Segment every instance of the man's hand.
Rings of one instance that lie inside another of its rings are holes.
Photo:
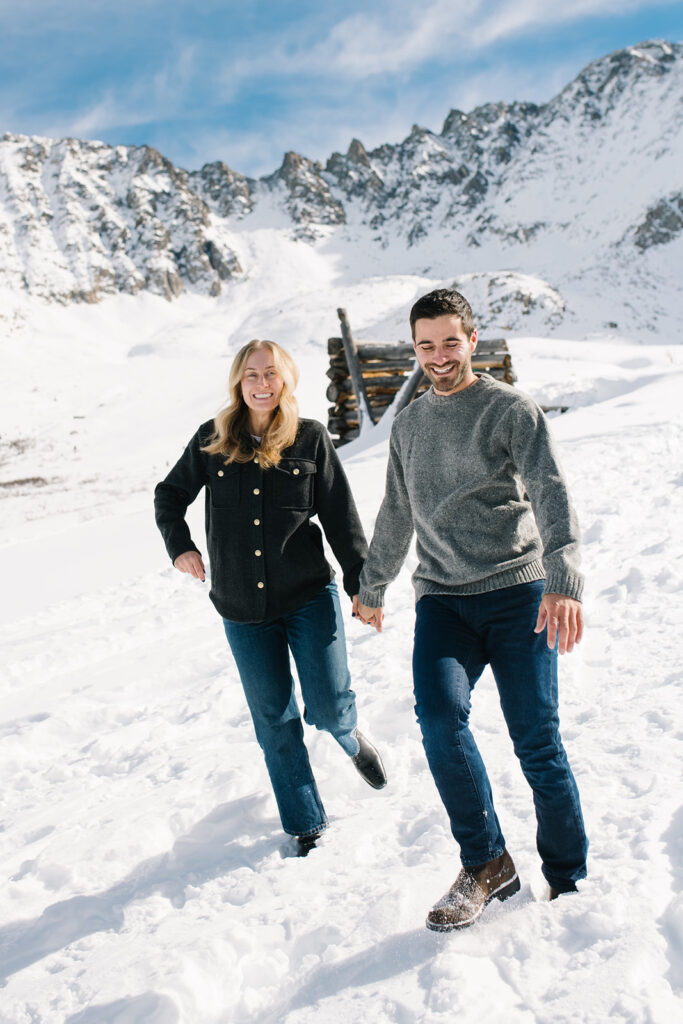
[[[202,581],[205,581],[205,567],[201,555],[196,551],[192,550],[179,555],[175,560],[173,564],[179,571],[189,574]]]
[[[378,632],[382,632],[382,626],[384,618],[384,612],[383,608],[373,608],[362,604],[359,600],[358,595],[353,596],[353,615],[358,618],[365,624],[372,625]]]
[[[581,641],[583,633],[583,616],[581,602],[560,594],[550,593],[543,596],[540,606],[535,632],[540,633],[547,625],[547,644],[550,649],[554,649],[556,641],[559,636],[559,653],[564,654],[572,651],[575,645]]]

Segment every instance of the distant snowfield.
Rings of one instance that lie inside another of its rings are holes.
[[[308,746],[332,827],[308,859],[290,858],[237,676],[204,586],[172,570],[152,520],[151,491],[198,425],[221,405],[231,354],[249,337],[273,337],[292,349],[301,368],[301,413],[326,421],[326,337],[339,332],[334,309],[345,305],[359,337],[406,338],[406,311],[416,296],[441,282],[417,276],[373,277],[343,286],[302,247],[291,246],[263,272],[219,300],[130,298],[74,309],[16,305],[0,326],[4,386],[0,431],[0,551],[1,743],[0,1021],[9,1024],[300,1024],[362,1020],[378,1024],[533,1024],[669,1023],[680,1018],[683,983],[683,800],[680,769],[682,657],[683,348],[664,335],[639,339],[598,333],[583,340],[509,335],[520,386],[543,404],[570,406],[553,421],[585,536],[587,634],[578,652],[562,660],[561,705],[564,738],[579,782],[591,842],[590,875],[577,894],[549,905],[537,855],[532,798],[511,749],[490,674],[480,679],[474,699],[474,728],[492,778],[499,816],[523,883],[521,892],[462,933],[440,936],[424,929],[424,915],[459,871],[457,851],[426,763],[413,711],[410,670],[413,617],[412,557],[388,593],[386,629],[381,637],[347,617],[349,655],[362,721],[383,752],[391,782],[380,794],[366,787],[330,737],[307,730]],[[347,454],[346,465],[369,534],[383,493],[386,441],[374,439]],[[201,548],[201,508],[194,507],[191,522]],[[291,290],[297,274],[308,290]]]

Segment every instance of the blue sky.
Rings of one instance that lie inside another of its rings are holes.
[[[468,111],[485,101],[548,101],[592,59],[650,37],[683,41],[683,4],[678,0],[428,0],[366,0],[280,0],[194,0],[117,0],[0,0],[0,132],[93,138],[116,144],[151,144],[181,166],[191,169],[220,158],[237,170],[256,176],[274,172],[288,148],[324,162],[334,150],[345,151],[354,135],[369,147],[404,139],[414,122],[439,132],[451,107]]]

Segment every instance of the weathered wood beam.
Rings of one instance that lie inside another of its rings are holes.
[[[353,384],[353,388],[358,400],[360,416],[360,426],[361,432],[366,422],[370,426],[374,421],[370,411],[367,394],[361,371],[355,342],[350,327],[346,311],[339,307],[337,313],[340,321],[344,350]]]
[[[395,400],[395,416],[412,401],[420,385],[424,382],[428,383],[420,365],[416,364],[412,374]]]
[[[370,361],[362,360],[360,361],[363,374],[380,371],[384,369],[392,371],[394,370],[409,369],[412,367],[413,357],[398,357],[379,360],[380,359]],[[336,369],[348,375],[348,368],[345,358],[343,357],[332,357],[329,362],[330,369]]]

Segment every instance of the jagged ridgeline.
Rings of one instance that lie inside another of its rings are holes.
[[[51,300],[95,302],[110,294],[149,291],[171,299],[186,291],[212,296],[249,269],[237,254],[237,226],[243,234],[260,207],[259,228],[268,217],[306,244],[315,245],[322,236],[333,247],[335,235],[366,247],[391,247],[403,273],[421,272],[431,244],[461,269],[475,249],[493,247],[498,259],[513,267],[521,250],[542,262],[547,251],[566,253],[566,263],[601,258],[608,263],[621,253],[636,258],[679,237],[683,230],[681,99],[683,92],[683,45],[649,41],[593,62],[549,104],[487,104],[468,113],[451,110],[439,134],[416,126],[402,143],[369,150],[354,139],[346,154],[334,153],[324,167],[290,151],[276,173],[256,181],[217,161],[192,172],[179,169],[154,149],[66,139],[59,141],[6,134],[0,141],[0,273],[3,286]]]

